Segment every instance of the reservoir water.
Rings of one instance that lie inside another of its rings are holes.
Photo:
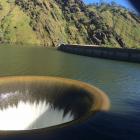
[[[46,136],[47,140],[53,140],[57,139],[64,140],[64,139],[71,140],[83,140],[104,139],[111,140],[109,139],[124,140],[140,140],[140,64],[109,60],[88,57],[75,55],[62,52],[56,50],[51,48],[22,48],[0,47],[0,76],[22,76],[26,75],[49,76],[56,76],[78,80],[94,85],[99,88],[106,92],[110,99],[111,103],[111,107],[109,112],[101,112],[92,117],[88,120],[82,123],[71,126],[65,129],[63,128],[50,133]],[[40,137],[37,134],[36,139]],[[43,138],[45,134],[42,134],[42,138]]]

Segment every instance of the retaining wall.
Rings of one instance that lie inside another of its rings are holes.
[[[134,62],[140,62],[140,49],[130,49],[114,48],[109,48],[93,46],[89,45],[91,46],[77,45],[62,44],[58,47],[58,51],[59,50],[70,53],[81,55],[93,57],[96,57],[109,59],[118,60]]]

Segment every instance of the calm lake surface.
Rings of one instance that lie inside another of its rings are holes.
[[[0,76],[8,76],[27,75],[50,76],[56,76],[74,79],[83,81],[96,86],[106,92],[110,99],[111,103],[111,107],[109,112],[102,112],[95,115],[85,122],[71,127],[66,129],[57,130],[51,134],[46,137],[50,140],[58,139],[63,140],[88,140],[96,138],[97,139],[108,139],[106,140],[114,139],[118,140],[122,139],[133,140],[140,140],[140,64],[109,60],[93,58],[82,56],[75,55],[62,52],[49,48],[20,48],[2,47],[0,50]]]

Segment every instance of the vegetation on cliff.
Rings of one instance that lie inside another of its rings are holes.
[[[107,5],[109,4],[91,5],[85,5],[82,0],[11,0],[3,1],[5,0],[0,0],[0,42],[3,43],[33,44],[37,45],[46,46],[54,46],[62,42],[66,43],[77,44],[94,44],[101,45],[107,47],[136,48],[140,47],[140,17],[124,8],[119,6],[115,4]]]

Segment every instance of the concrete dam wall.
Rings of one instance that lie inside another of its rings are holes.
[[[58,51],[59,50],[66,52],[75,54],[80,55],[88,56],[92,57],[96,57],[109,59],[125,61],[136,62],[140,62],[140,51],[139,49],[135,50],[137,49],[129,49],[115,48],[111,48],[99,47],[92,45],[94,46],[88,45],[90,46],[86,45],[87,46],[83,45],[72,45],[66,44],[62,44],[58,47]]]

